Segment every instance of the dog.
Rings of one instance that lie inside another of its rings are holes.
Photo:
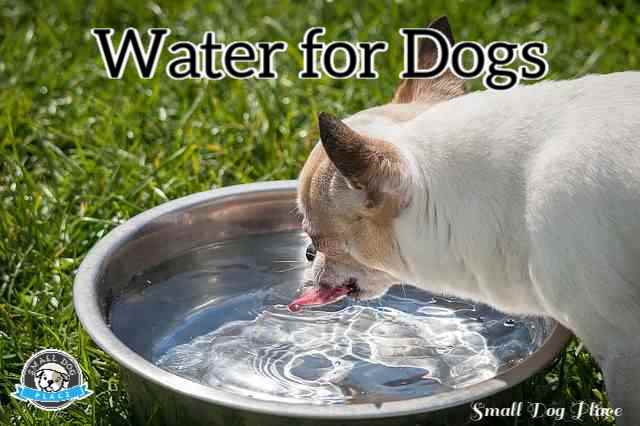
[[[610,403],[623,411],[617,425],[640,425],[640,228],[640,71],[593,75],[566,81],[547,81],[503,91],[466,92],[464,82],[449,71],[436,78],[401,81],[390,103],[359,112],[342,121],[327,113],[318,114],[320,140],[310,154],[299,175],[297,204],[302,216],[302,228],[312,240],[306,254],[314,261],[305,278],[308,289],[291,306],[330,303],[347,295],[369,300],[383,295],[394,283],[406,282],[432,292],[455,296],[494,306],[509,314],[550,316],[578,335],[603,369]],[[418,52],[421,68],[428,68],[438,56],[436,45],[424,38]],[[447,18],[441,18],[430,25],[454,41]]]
[[[47,363],[39,367],[35,374],[35,384],[37,389],[46,392],[56,392],[62,390],[67,389],[69,384],[70,378],[68,372],[61,366],[55,363]]]

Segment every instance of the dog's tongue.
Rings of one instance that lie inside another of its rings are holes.
[[[288,309],[293,312],[301,310],[303,306],[316,305],[323,305],[333,303],[349,293],[349,289],[343,285],[339,287],[332,288],[322,287],[312,288],[303,293],[302,295],[294,300],[288,305]]]

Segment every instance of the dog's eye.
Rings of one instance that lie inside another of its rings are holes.
[[[313,244],[309,244],[307,247],[305,254],[306,255],[306,259],[311,262],[312,261],[315,259],[316,253],[316,249]]]

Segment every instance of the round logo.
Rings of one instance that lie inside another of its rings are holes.
[[[24,365],[22,371],[20,385],[16,385],[16,392],[11,395],[18,399],[29,402],[38,408],[49,411],[56,411],[66,408],[76,400],[82,399],[90,395],[92,391],[88,390],[83,378],[82,372],[76,360],[70,355],[65,352],[54,349],[45,349],[34,354]]]

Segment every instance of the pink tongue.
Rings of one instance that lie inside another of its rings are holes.
[[[349,291],[346,287],[342,286],[341,287],[331,288],[320,287],[316,288],[312,288],[303,293],[303,294],[288,305],[288,309],[293,312],[301,310],[303,306],[312,305],[325,305],[334,302],[347,294]]]

